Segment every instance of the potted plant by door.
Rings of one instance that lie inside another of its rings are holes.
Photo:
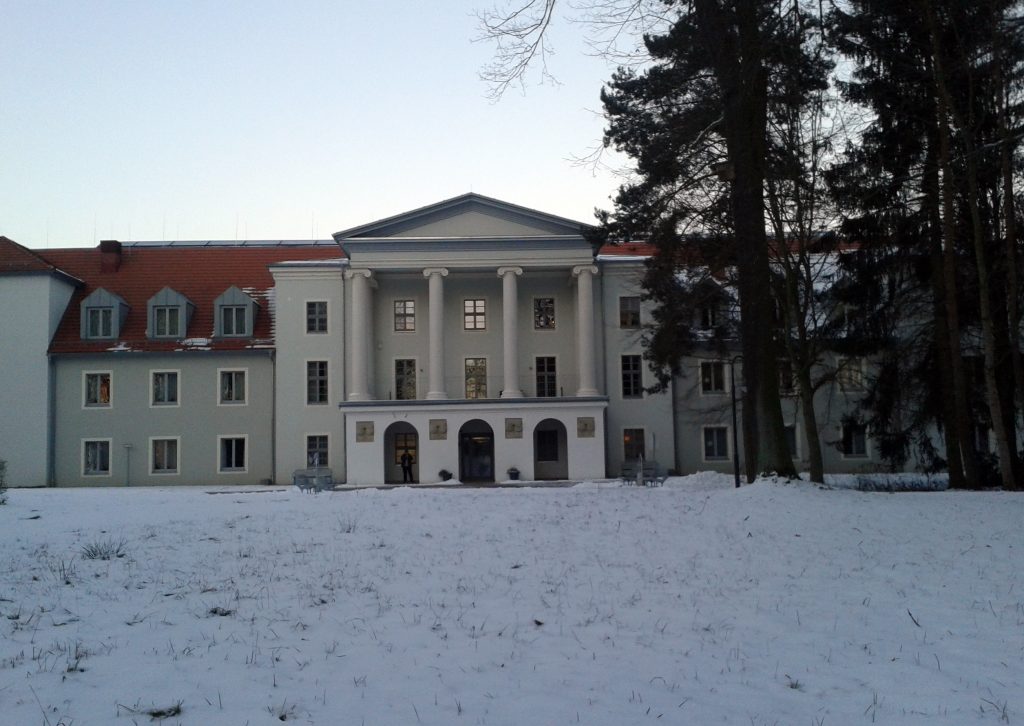
[[[446,481],[450,480],[453,476],[451,472],[446,469],[441,469],[438,474],[442,481]]]
[[[518,468],[512,465],[507,471],[509,479],[514,481],[519,480],[520,472]]]

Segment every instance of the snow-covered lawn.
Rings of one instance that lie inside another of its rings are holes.
[[[4,724],[150,724],[149,711],[170,710],[164,724],[539,724],[698,724],[783,725],[1023,723],[1024,711],[1024,495],[959,492],[888,494],[764,483],[733,490],[730,477],[702,475],[656,489],[583,486],[570,489],[407,489],[328,493],[187,489],[14,490],[0,513],[0,717]],[[123,543],[123,558],[86,559],[82,547]]]

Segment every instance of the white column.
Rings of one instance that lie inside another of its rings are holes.
[[[364,269],[350,269],[345,271],[345,278],[351,281],[352,289],[352,336],[349,390],[348,401],[362,401],[371,400],[369,389],[369,365],[368,361],[372,308],[370,288],[372,271]]]
[[[524,395],[519,387],[518,356],[518,308],[517,279],[524,271],[519,267],[500,267],[497,272],[503,283],[503,389],[501,393],[501,398],[520,398]]]
[[[449,274],[446,268],[428,268],[423,270],[423,274],[428,280],[428,305],[429,319],[428,330],[429,338],[428,371],[429,382],[427,400],[448,399],[445,386],[444,371],[444,323],[443,278]]]
[[[595,355],[593,291],[593,277],[598,271],[594,265],[576,266],[572,271],[577,280],[577,354],[579,374],[577,396],[593,396],[598,395],[595,383]]]

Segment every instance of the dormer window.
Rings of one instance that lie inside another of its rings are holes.
[[[218,337],[247,337],[253,335],[255,318],[258,307],[255,301],[248,295],[237,287],[231,287],[215,300],[216,313],[214,334]]]
[[[102,288],[98,288],[85,298],[81,303],[81,319],[80,334],[81,338],[101,340],[118,338],[122,327],[129,311],[128,305],[121,297]]]
[[[246,310],[245,306],[223,306],[221,309],[221,334],[225,336],[243,336],[248,335],[246,320]]]
[[[184,338],[194,306],[185,296],[166,286],[148,301],[148,319],[147,330],[150,338]]]
[[[102,308],[91,308],[87,309],[87,337],[92,338],[108,338],[112,337],[112,330],[113,308],[107,307]]]

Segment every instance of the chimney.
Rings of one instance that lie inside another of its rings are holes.
[[[122,246],[120,242],[115,240],[102,240],[99,246],[101,257],[101,272],[109,273],[118,271],[121,264],[122,250]]]

